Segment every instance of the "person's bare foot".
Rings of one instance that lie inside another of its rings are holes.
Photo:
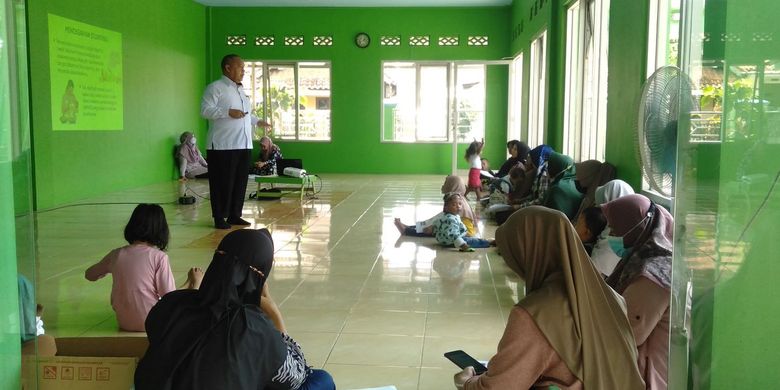
[[[472,252],[476,251],[472,248],[468,246],[470,245],[464,243],[464,244],[459,247],[459,251],[462,252]]]
[[[404,235],[405,229],[408,227],[400,221],[400,218],[395,218],[394,220],[394,224],[398,230],[401,235]]]
[[[185,283],[185,289],[199,289],[201,283],[204,276],[204,272],[201,268],[197,267],[193,267],[188,271],[188,275],[187,279]]]

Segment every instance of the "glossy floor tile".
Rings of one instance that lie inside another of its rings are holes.
[[[246,201],[243,216],[255,228],[268,227],[275,240],[275,265],[269,280],[271,293],[281,308],[289,333],[301,344],[310,364],[331,371],[340,389],[394,385],[399,389],[451,389],[453,374],[459,370],[442,356],[447,350],[462,349],[485,361],[492,356],[503,331],[508,312],[523,292],[522,282],[507,268],[494,249],[481,249],[469,254],[438,246],[433,238],[401,237],[392,221],[396,217],[409,224],[440,212],[442,176],[322,175],[323,190],[301,202],[295,193],[278,200]],[[36,280],[47,333],[57,336],[104,336],[129,334],[118,330],[110,303],[111,277],[88,283],[83,276],[85,269],[116,247],[124,245],[121,232],[136,202],[163,203],[171,230],[170,261],[178,286],[185,282],[187,270],[192,266],[206,267],[217,244],[228,231],[213,230],[208,201],[208,182],[194,179],[181,186],[177,181],[110,194],[80,203],[94,203],[41,211],[36,215],[38,262]],[[184,190],[199,197],[195,205],[178,205],[175,201]],[[483,238],[492,238],[496,226],[479,223]]]

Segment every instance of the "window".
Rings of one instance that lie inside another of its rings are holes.
[[[451,123],[455,128],[455,133],[458,141],[463,142],[484,137],[485,95],[485,66],[480,64],[395,62],[385,62],[383,67],[382,142],[451,142]]]
[[[257,117],[266,119],[272,126],[270,133],[273,138],[287,140],[330,141],[330,64],[326,62],[274,62],[246,61],[245,66],[245,74],[242,83],[247,94],[250,98],[254,113]],[[263,128],[259,128],[255,133],[255,138],[261,137]]]
[[[609,0],[579,0],[572,4],[567,11],[566,66],[563,137],[564,141],[563,153],[572,157],[576,161],[593,159],[605,161],[606,127],[608,44],[608,30]]]
[[[519,140],[522,139],[522,93],[523,71],[523,53],[520,53],[514,58],[510,67],[509,107],[508,108],[508,124],[507,141],[515,139]]]
[[[649,7],[647,75],[648,79],[658,68],[668,65],[678,65],[678,59],[680,16],[680,10],[681,0],[649,0]],[[720,136],[720,111],[716,111],[713,107],[706,106],[697,114],[692,112],[691,127],[692,134],[691,141],[695,142],[700,133],[708,133],[717,132]],[[693,75],[695,90],[700,91],[710,85],[714,86],[713,91],[717,91],[717,86],[721,85],[722,79],[722,69],[719,77],[712,77],[711,80],[696,82],[696,79],[707,79]],[[651,188],[643,176],[642,181],[642,188],[645,194],[655,195],[657,200],[664,204],[668,202],[663,196],[647,192]],[[672,189],[670,185],[662,190],[667,193],[671,193]]]
[[[545,122],[546,105],[546,30],[532,42],[530,50],[530,77],[529,96],[528,133],[526,138],[528,145],[532,148],[545,142],[545,133],[546,121]]]
[[[650,0],[649,18],[647,72],[648,78],[658,68],[667,65],[677,65],[678,61],[678,51],[680,12],[680,0]]]

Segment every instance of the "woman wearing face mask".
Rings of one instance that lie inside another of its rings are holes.
[[[179,161],[180,181],[182,181],[193,178],[208,178],[208,165],[206,161],[202,156],[197,146],[195,136],[190,132],[183,132],[180,137],[180,144],[177,151],[177,156]]]
[[[671,294],[671,277],[674,221],[669,212],[653,203],[644,195],[634,194],[619,198],[602,206],[611,231],[608,239],[612,248],[621,259],[612,273],[607,279],[607,283],[623,296],[627,304],[628,316],[638,348],[638,366],[649,389],[667,389],[667,379],[670,329],[669,324],[669,313]]]
[[[600,233],[592,250],[591,259],[596,267],[605,277],[611,274],[620,259],[615,253],[610,246],[607,238],[609,235],[609,228],[606,228]],[[608,182],[604,185],[597,188],[595,192],[595,204],[602,205],[611,201],[627,195],[634,194],[633,188],[627,183],[621,180],[616,179]]]
[[[491,358],[486,372],[477,376],[471,367],[467,367],[454,378],[456,387],[471,390],[478,389],[523,390],[553,386],[563,389],[611,389],[632,390],[645,388],[636,365],[636,348],[626,316],[624,302],[603,280],[591,264],[570,222],[561,212],[538,206],[532,206],[514,213],[496,232],[496,242],[507,265],[525,281],[526,295],[510,312],[508,322],[495,356]]]

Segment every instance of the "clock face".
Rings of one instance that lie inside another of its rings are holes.
[[[365,33],[358,33],[355,37],[355,44],[360,48],[364,48],[370,45],[370,37]]]

